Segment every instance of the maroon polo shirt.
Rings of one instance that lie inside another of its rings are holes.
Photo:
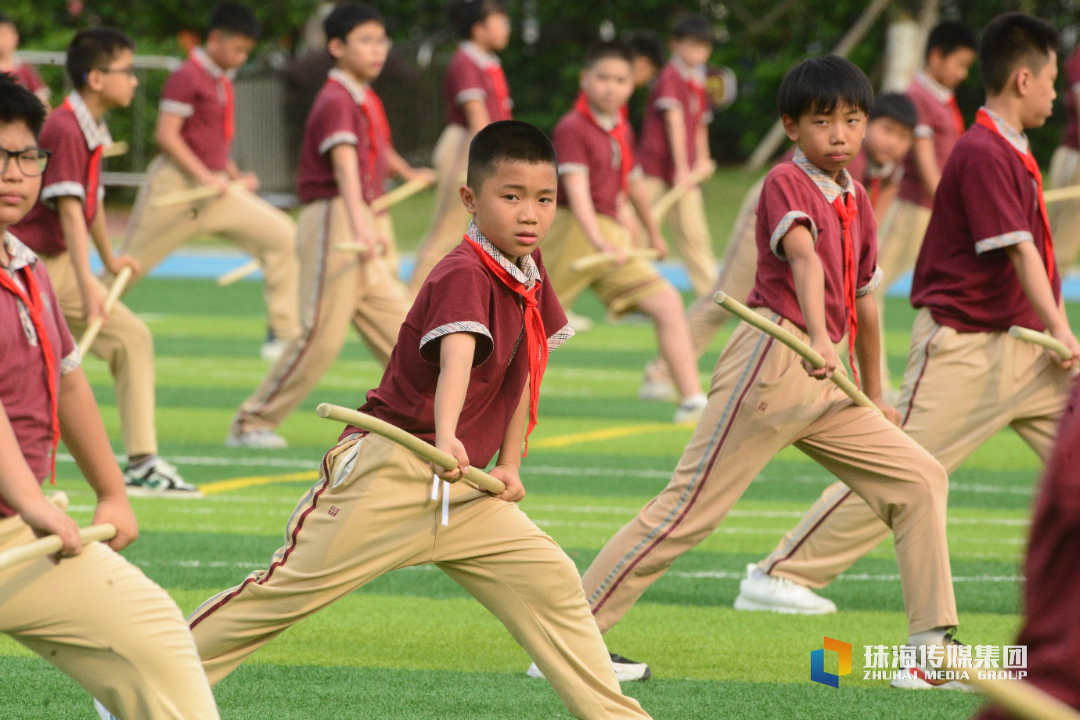
[[[36,93],[41,89],[47,89],[47,86],[33,67],[20,61],[16,61],[15,65],[11,71],[10,71],[17,81],[32,92]]]
[[[608,132],[576,110],[571,110],[556,125],[552,137],[558,159],[560,177],[568,172],[585,172],[588,177],[592,201],[597,213],[616,219],[619,197],[622,191],[621,159],[621,148]],[[560,178],[558,189],[557,206],[570,207]],[[631,148],[634,141],[632,131],[630,135]]]
[[[356,83],[339,71],[333,70],[318,94],[306,122],[297,177],[297,197],[303,204],[340,195],[334,173],[330,150],[341,143],[356,146],[364,202],[369,203],[384,192],[384,184],[388,173],[388,138],[375,131],[363,106],[370,101],[371,90]]]
[[[923,74],[919,74],[912,81],[906,92],[916,107],[918,120],[915,130],[916,138],[932,138],[939,168],[943,168],[960,136],[948,99],[953,93],[940,86]],[[929,208],[933,208],[933,197],[925,187],[918,170],[913,149],[907,156],[899,193],[900,198]]]
[[[26,245],[37,254],[51,256],[65,252],[67,248],[56,203],[59,197],[77,197],[86,206],[92,150],[87,132],[85,115],[82,125],[70,105],[60,105],[48,115],[38,141],[39,147],[51,151],[51,156],[42,180],[42,187],[38,200],[28,214],[18,223],[11,227],[12,232]],[[88,228],[100,209],[105,190],[99,182],[97,190],[98,197],[91,215],[85,218]],[[96,149],[99,143],[106,146],[112,142],[103,126],[98,126],[93,143]],[[80,107],[80,113],[85,107],[74,93],[68,99]]]
[[[231,141],[226,141],[226,92],[224,88],[225,73],[210,60],[201,48],[197,48],[181,66],[168,77],[161,93],[159,108],[162,112],[178,115],[184,118],[180,133],[183,140],[208,169],[215,171],[225,170],[230,159]]]
[[[1063,67],[1064,81],[1063,101],[1066,113],[1066,121],[1063,135],[1062,144],[1075,150],[1080,150],[1080,122],[1076,105],[1075,94],[1080,87],[1080,45],[1069,56]]]
[[[828,180],[821,171],[807,173],[798,163],[803,154],[796,153],[796,160],[777,164],[765,178],[757,210],[756,233],[758,260],[755,283],[747,302],[748,306],[768,308],[805,330],[806,324],[799,305],[790,265],[783,252],[783,236],[795,225],[803,225],[816,237],[815,248],[823,266],[825,285],[825,311],[827,330],[832,343],[839,343],[848,331],[848,312],[844,299],[844,269],[840,219],[819,184]],[[856,264],[856,286],[860,295],[870,292],[879,280],[876,262],[876,226],[869,200],[863,187],[849,178],[856,200],[856,216],[851,229],[853,247]]]
[[[446,103],[448,123],[468,127],[468,123],[462,108],[465,102],[478,99],[484,103],[491,122],[512,119],[512,101],[509,97],[508,90],[501,92],[492,75],[491,68],[501,66],[495,54],[485,53],[472,43],[466,42],[461,45],[453,55],[447,69],[444,84],[444,95]]]
[[[5,369],[0,374],[0,403],[12,427],[21,451],[35,477],[42,480],[50,475],[50,453],[53,446],[51,408],[47,373],[36,330],[23,303],[10,289],[0,284],[0,354]],[[56,383],[60,376],[78,367],[79,355],[60,308],[44,265],[23,245],[10,234],[0,240],[4,242],[11,260],[8,268],[0,267],[0,272],[13,274],[23,290],[27,290],[20,268],[30,266],[45,302],[43,317],[55,361]],[[0,517],[12,516],[16,512],[0,497]]]
[[[500,448],[508,426],[520,402],[529,373],[523,308],[519,297],[488,269],[470,246],[463,242],[436,265],[420,290],[400,330],[398,339],[379,387],[367,393],[367,402],[359,409],[394,425],[429,443],[435,443],[434,399],[440,371],[440,338],[453,332],[471,332],[477,339],[474,362],[456,436],[464,445],[472,466],[485,468]],[[531,256],[540,275],[539,307],[550,349],[557,347],[566,337],[566,317],[549,282],[538,249]],[[342,438],[359,431],[350,425],[342,434]]]
[[[652,88],[643,120],[638,154],[641,166],[646,175],[660,178],[669,185],[673,185],[675,167],[664,117],[665,110],[679,108],[683,111],[686,133],[688,167],[693,167],[697,159],[697,128],[712,121],[711,106],[704,91],[704,68],[688,68],[675,57],[661,71]]]
[[[936,322],[962,332],[984,332],[1007,331],[1012,324],[1039,330],[1045,329],[1020,284],[1005,248],[1023,241],[1033,241],[1044,261],[1043,228],[1035,185],[1015,148],[1005,138],[976,123],[960,139],[944,168],[930,220],[914,272],[911,299],[914,308],[928,307]],[[1060,298],[1060,278],[1055,271],[1052,286],[1056,298]]]

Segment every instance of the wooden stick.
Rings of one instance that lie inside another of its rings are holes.
[[[617,259],[617,254],[610,252],[601,252],[582,257],[572,263],[570,266],[571,271],[580,272],[601,265],[613,262]],[[626,252],[626,258],[640,258],[646,260],[656,260],[659,256],[659,252],[651,248],[643,249],[628,249]]]
[[[1028,720],[1080,720],[1080,713],[1056,698],[1027,682],[1007,679],[980,679],[974,669],[970,674],[970,679],[962,682],[968,682],[986,693],[992,703],[999,705],[1018,717]]]
[[[153,198],[148,205],[153,208],[172,206],[214,197],[220,194],[220,189],[214,186],[205,185],[162,195]],[[241,181],[233,181],[228,186],[230,190],[246,190],[246,184]]]
[[[1058,355],[1064,360],[1068,360],[1072,358],[1072,353],[1068,347],[1061,342],[1046,333],[1038,332],[1028,328],[1014,325],[1010,327],[1008,333],[1011,337],[1031,343],[1039,345],[1052,351]]]
[[[457,459],[409,433],[382,420],[352,409],[325,403],[317,406],[316,412],[320,417],[350,424],[381,436],[409,450],[423,459],[441,467],[446,470],[452,470],[458,467]],[[464,477],[484,490],[499,495],[505,491],[504,483],[475,467],[470,467]]]
[[[260,262],[256,259],[252,259],[244,264],[219,276],[216,281],[217,286],[224,287],[239,281],[260,270],[262,266]]]
[[[102,152],[102,158],[108,158],[121,156],[127,153],[129,149],[128,143],[124,141],[118,141],[104,148]]]
[[[419,178],[405,183],[373,201],[370,208],[373,213],[379,213],[432,185],[428,179]],[[245,278],[261,269],[261,265],[258,260],[253,259],[247,263],[219,276],[215,283],[220,287],[225,287]],[[350,243],[340,243],[334,246],[336,250],[361,252],[357,245]]]
[[[1044,192],[1044,202],[1048,204],[1060,201],[1080,198],[1080,185],[1069,186],[1050,190]]]
[[[714,301],[730,313],[774,338],[790,348],[816,368],[821,368],[825,366],[824,358],[802,341],[779,325],[768,320],[722,292],[716,292],[713,297]],[[872,409],[882,414],[881,410],[849,380],[842,366],[836,369],[829,379],[851,398],[855,404]]]
[[[652,209],[655,221],[659,224],[667,213],[682,197],[690,188],[700,184],[712,176],[716,168],[716,162],[710,161],[708,165],[697,171],[690,173],[684,181],[675,185],[656,202]]]
[[[104,310],[106,314],[113,308],[133,274],[130,266],[124,266],[115,278],[107,294],[104,305]],[[97,316],[86,328],[78,346],[81,355],[85,356],[105,323],[105,317]]]
[[[56,535],[50,535],[29,543],[5,551],[0,553],[0,571],[5,570],[14,565],[47,556],[60,551],[62,547],[62,541]],[[84,544],[94,541],[102,541],[112,539],[116,534],[116,529],[114,525],[108,523],[80,528],[79,534]]]

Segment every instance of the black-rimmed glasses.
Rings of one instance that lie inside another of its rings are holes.
[[[0,147],[0,175],[6,172],[10,162],[14,157],[17,167],[24,176],[35,177],[43,174],[48,164],[51,153],[47,150],[40,148],[32,148],[16,151],[10,151]]]

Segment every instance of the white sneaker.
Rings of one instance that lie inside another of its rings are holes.
[[[289,447],[286,439],[268,428],[259,428],[242,432],[230,431],[225,441],[225,446],[231,448],[276,449],[283,449]]]
[[[892,688],[915,690],[928,690],[932,689],[957,691],[962,692],[978,692],[976,686],[966,683],[961,680],[934,677],[934,674],[949,670],[943,662],[941,669],[933,670],[928,674],[926,667],[917,664],[900,667],[902,673],[892,679],[890,684]],[[946,636],[946,644],[960,645],[950,636]],[[974,673],[972,668],[963,668],[962,670]]]
[[[105,707],[98,699],[94,698],[94,707],[98,715],[101,720],[118,720],[118,718],[109,712]]]
[[[626,682],[648,680],[651,676],[651,670],[647,664],[633,661],[613,653],[609,653],[616,676],[619,682]],[[546,678],[536,665],[532,663],[526,673],[528,677],[538,679]]]
[[[664,402],[675,402],[678,398],[678,394],[673,384],[668,382],[644,380],[639,389],[638,398],[642,400]]]
[[[191,498],[198,499],[204,497],[198,487],[185,481],[178,471],[176,467],[156,455],[133,466],[129,463],[123,472],[128,497],[148,497]]]
[[[266,342],[261,346],[260,353],[260,357],[265,361],[269,363],[274,363],[280,358],[285,349],[289,345],[289,340],[279,339],[274,339]]]
[[[735,610],[758,611],[769,611],[788,614],[822,615],[836,613],[837,609],[833,602],[816,594],[811,590],[788,579],[770,576],[761,571],[758,565],[751,564],[747,566],[747,577],[740,582],[740,593],[734,601]]]
[[[571,311],[567,310],[565,314],[569,323],[575,332],[580,333],[587,332],[592,329],[594,323],[591,318],[577,314]]]
[[[675,424],[699,421],[707,404],[707,396],[703,393],[699,393],[682,401],[679,405],[674,415],[673,420]]]

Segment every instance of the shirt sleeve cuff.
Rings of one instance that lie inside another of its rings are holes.
[[[996,236],[980,240],[976,242],[975,247],[976,253],[979,255],[995,250],[1019,244],[1025,242],[1033,242],[1033,235],[1028,231],[1013,231]]]
[[[457,93],[454,99],[456,105],[461,105],[472,100],[477,100],[484,101],[488,95],[482,88],[468,88]]]
[[[318,150],[320,155],[327,153],[330,149],[340,144],[359,145],[358,137],[355,134],[347,132],[338,132],[332,134],[324,139],[320,144]]]
[[[856,297],[861,297],[871,293],[878,288],[883,278],[883,272],[879,266],[875,266],[874,272],[870,280],[863,286],[856,289]]]
[[[547,341],[548,345],[548,350],[552,351],[558,348],[574,335],[575,331],[568,322],[564,327],[559,330],[549,337]]]
[[[453,333],[472,333],[487,338],[487,352],[483,352],[478,348],[476,355],[482,357],[479,363],[474,360],[474,366],[480,365],[490,354],[490,349],[493,345],[492,337],[488,328],[483,323],[472,321],[462,321],[445,324],[430,331],[421,338],[419,346],[421,356],[431,364],[438,364],[438,358],[431,359],[424,352],[424,347],[433,341]]]
[[[932,138],[935,134],[933,129],[929,125],[923,124],[917,124],[914,130],[914,134],[916,138]]]
[[[82,357],[78,347],[76,345],[69,354],[62,359],[60,366],[61,375],[65,375],[77,369],[81,364]]]
[[[589,172],[589,169],[587,165],[583,163],[562,163],[558,165],[558,174],[563,175],[569,173],[582,173],[588,176]]]
[[[85,189],[82,184],[72,181],[64,181],[51,184],[42,189],[40,195],[41,200],[44,201],[59,197],[76,197],[85,202],[86,198]]]
[[[657,109],[662,111],[672,109],[683,109],[683,104],[675,98],[669,97],[660,97],[654,103],[654,105]]]
[[[777,257],[783,260],[787,260],[780,243],[791,227],[797,223],[802,224],[808,228],[816,245],[818,231],[812,218],[804,212],[796,210],[791,210],[783,216],[770,238],[770,248]]]
[[[163,99],[159,103],[159,110],[171,114],[177,115],[184,118],[191,117],[194,113],[194,107],[190,104],[174,100]]]

